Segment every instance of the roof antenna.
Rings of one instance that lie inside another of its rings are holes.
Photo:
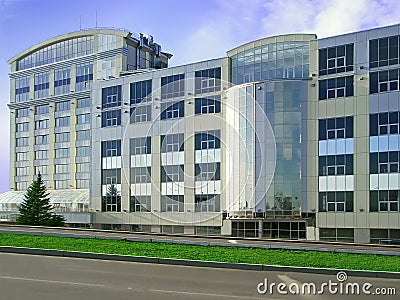
[[[82,26],[81,21],[81,14],[80,16],[80,31],[82,28],[81,24]]]
[[[96,27],[95,27],[96,29],[98,24],[97,23],[97,8],[96,10]]]

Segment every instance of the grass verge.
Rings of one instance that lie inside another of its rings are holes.
[[[247,248],[208,246],[184,245],[157,243],[134,242],[115,240],[107,240],[80,238],[69,238],[45,236],[37,236],[14,234],[8,234],[0,233],[0,246],[7,246],[37,248],[110,254],[180,259],[222,262],[288,266],[322,268],[380,271],[400,272],[400,257],[396,256],[371,255],[367,254],[357,254],[326,252]]]

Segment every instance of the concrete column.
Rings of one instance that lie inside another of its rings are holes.
[[[258,227],[259,225],[258,232],[258,238],[263,238],[263,220],[258,220]]]
[[[12,191],[16,189],[15,179],[16,172],[15,168],[16,154],[15,150],[16,144],[16,118],[17,110],[10,110],[10,165],[9,176],[10,190]]]
[[[55,156],[55,151],[54,147],[55,143],[55,120],[54,113],[56,109],[56,103],[50,103],[49,106],[49,123],[48,152],[48,188],[52,189],[53,187],[55,190],[55,184],[54,180],[55,168],[54,162]]]
[[[76,129],[77,119],[76,115],[77,99],[74,99],[70,104],[70,165],[69,184],[69,188],[76,189]]]
[[[367,228],[355,228],[354,231],[354,242],[357,243],[365,244],[366,243],[370,243],[370,230]]]

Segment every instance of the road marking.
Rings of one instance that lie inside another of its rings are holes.
[[[103,287],[106,285],[96,284],[84,283],[74,282],[58,281],[52,280],[34,279],[30,278],[14,277],[4,276],[0,276],[0,279],[5,279],[18,280],[25,281],[42,282],[51,283],[64,284],[75,285],[88,286],[99,287]]]
[[[204,293],[196,292],[180,291],[164,290],[152,289],[149,291],[164,293],[184,294],[189,295],[195,295],[207,297],[221,297],[230,298],[249,299],[266,299],[268,300],[268,298],[262,297],[241,296],[230,295],[220,294]]]

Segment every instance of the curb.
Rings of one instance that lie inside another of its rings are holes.
[[[390,278],[395,279],[400,279],[400,272],[367,271],[357,270],[351,270],[316,268],[311,268],[284,266],[271,266],[256,264],[230,263],[222,262],[202,261],[194,260],[176,259],[149,257],[96,253],[71,251],[45,249],[4,246],[0,246],[0,253],[8,253],[21,254],[76,258],[106,260],[130,262],[161,264],[181,266],[203,267],[246,270],[259,271],[269,271],[290,272],[309,273],[331,275],[335,275],[340,271],[345,271],[348,275],[358,277]]]

